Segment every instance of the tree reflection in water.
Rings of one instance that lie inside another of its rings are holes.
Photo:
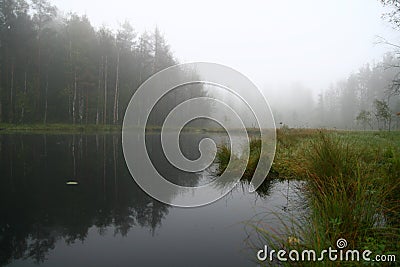
[[[55,248],[56,242],[62,239],[69,245],[77,241],[85,241],[88,235],[89,229],[95,226],[100,235],[104,235],[111,225],[114,230],[114,235],[126,236],[133,227],[147,228],[152,234],[161,224],[170,207],[153,199],[142,191],[133,181],[126,167],[121,148],[121,139],[119,134],[97,135],[35,135],[15,134],[13,135],[0,135],[0,204],[0,265],[5,265],[17,259],[31,258],[37,263],[45,261],[47,253]],[[180,171],[171,166],[160,151],[159,135],[149,135],[146,139],[151,159],[161,173],[168,176],[175,183],[188,186],[195,186],[199,180],[199,174],[188,174]],[[195,135],[189,135],[181,139],[187,157],[194,158],[198,157],[197,143],[192,140]],[[261,197],[268,195],[270,183],[262,187]],[[76,186],[66,186],[67,180],[75,180],[80,183]],[[197,146],[193,150],[190,146]]]

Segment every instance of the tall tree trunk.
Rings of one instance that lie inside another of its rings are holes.
[[[26,103],[25,104],[26,99],[27,89],[27,72],[25,69],[24,76],[24,99],[21,109],[21,122],[23,122],[24,118],[25,111],[25,107]]]
[[[99,121],[99,110],[100,100],[101,84],[101,73],[102,75],[101,68],[101,64],[103,60],[103,57],[101,57],[101,63],[99,63],[98,80],[98,85],[97,96],[96,113],[96,125],[98,125]]]
[[[113,124],[116,124],[118,120],[118,95],[119,87],[118,89],[119,81],[119,68],[120,54],[118,50],[117,54],[117,58],[116,73],[115,94],[114,92],[114,102],[113,119]]]
[[[44,120],[44,124],[48,123],[47,122],[47,118],[48,104],[48,72],[46,73],[46,77],[45,94],[45,103]]]
[[[107,64],[107,56],[105,56],[105,65],[104,70],[105,68],[104,81],[104,109],[103,120],[103,124],[106,124],[107,120],[107,73],[108,69]]]
[[[74,76],[74,93],[73,97],[72,110],[73,124],[75,124],[76,120],[76,107],[77,91],[77,78],[76,69],[75,67]]]
[[[119,96],[120,94],[118,89],[117,98],[118,98],[117,105],[117,115],[116,113],[117,118],[116,118],[118,123],[119,119]]]
[[[41,22],[39,23],[38,36],[38,51],[37,58],[38,56],[37,63],[38,61],[37,70],[37,77],[36,92],[34,108],[36,114],[40,114],[40,108],[41,88],[41,40],[40,36],[41,32]]]
[[[79,114],[80,124],[84,123],[83,122],[83,116],[84,100],[84,94],[82,89],[80,89],[79,92]]]
[[[72,102],[71,104],[71,90],[70,90],[72,86],[68,86],[68,115],[72,120],[74,124],[74,113],[71,108],[73,104]],[[69,40],[69,47],[68,60],[71,65],[72,63],[72,42],[73,41]],[[72,73],[72,68],[71,71]]]

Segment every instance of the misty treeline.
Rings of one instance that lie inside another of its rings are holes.
[[[286,125],[290,127],[335,128],[342,129],[383,130],[400,129],[400,92],[399,88],[400,82],[400,62],[395,53],[388,53],[382,57],[382,61],[364,65],[357,71],[351,74],[345,79],[332,84],[327,88],[314,97],[309,89],[300,84],[294,84],[288,91],[289,93],[285,100],[278,97],[272,98],[271,104],[274,115],[279,127]]]
[[[400,129],[400,63],[399,52],[400,46],[382,39],[382,43],[392,47],[396,50],[392,53],[386,54],[380,62],[372,64],[367,64],[360,68],[358,72],[349,76],[347,80],[340,82],[323,93],[318,96],[317,113],[318,111],[318,121],[321,125],[333,127],[350,128],[375,129]],[[383,6],[391,8],[390,10],[382,15],[384,19],[391,23],[394,29],[400,32],[400,3],[396,0],[380,0]]]
[[[317,116],[317,121],[321,126],[332,127],[336,127],[348,129],[354,128],[369,129],[385,129],[389,130],[394,127],[399,130],[399,119],[397,113],[400,112],[400,106],[399,89],[397,79],[399,75],[399,69],[395,66],[400,66],[400,62],[393,53],[385,55],[380,62],[372,64],[367,64],[359,69],[358,72],[352,74],[345,80],[332,85],[329,89],[318,95],[318,100],[316,108]]]
[[[281,95],[271,95],[271,106],[279,127],[313,127],[346,129],[383,130],[400,129],[400,44],[393,44],[381,38],[381,45],[392,47],[394,51],[383,56],[382,60],[370,64],[366,64],[343,80],[333,84],[328,88],[321,91],[315,100],[310,90],[300,84],[293,84],[288,90],[284,101]],[[400,2],[396,0],[379,0],[383,6],[389,8],[388,12],[381,16],[390,23],[396,31],[400,31]]]
[[[74,14],[63,15],[47,0],[0,0],[0,122],[17,123],[38,123],[57,122],[87,124],[119,124],[129,100],[139,85],[156,72],[177,63],[163,36],[157,28],[152,33],[144,32],[139,35],[127,21],[114,31],[104,26],[97,29],[93,27],[87,17]],[[170,101],[177,101],[175,96],[170,96],[164,105],[171,105]]]

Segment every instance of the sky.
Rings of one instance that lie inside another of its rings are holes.
[[[376,44],[377,36],[381,36],[392,42],[399,41],[400,34],[392,29],[390,24],[381,18],[384,9],[378,0],[294,0],[290,1],[268,0],[227,1],[223,0],[181,1],[175,0],[161,1],[147,0],[143,1],[121,0],[106,1],[90,0],[51,0],[61,11],[87,15],[95,28],[104,25],[114,29],[127,19],[139,33],[145,30],[152,31],[157,25],[165,36],[176,58],[181,62],[208,61],[222,64],[232,67],[246,75],[260,88],[285,86],[295,83],[301,84],[316,92],[326,89],[333,83],[346,77],[368,62],[379,61],[383,54],[393,49],[386,45]]]

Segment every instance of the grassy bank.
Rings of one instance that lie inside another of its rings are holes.
[[[117,125],[101,125],[89,124],[85,125],[77,124],[6,124],[2,123],[0,126],[0,134],[3,133],[79,133],[106,132],[110,132],[121,131],[121,126]]]
[[[115,125],[109,124],[105,125],[101,124],[66,124],[60,123],[38,124],[22,124],[0,123],[0,134],[5,133],[90,133],[113,132],[120,132],[122,129],[122,125]],[[190,127],[184,127],[182,132],[203,133],[213,133],[217,134],[221,133],[225,133],[225,130],[221,128],[212,128]],[[146,132],[155,132],[153,133],[161,132],[162,128],[159,126],[152,126],[150,125],[146,127]],[[246,130],[251,134],[257,132],[257,129],[250,128]],[[176,131],[176,129],[165,129],[163,130],[170,131]],[[231,132],[235,132],[234,128]],[[136,129],[134,126],[132,129]]]
[[[10,124],[0,123],[0,134],[5,133],[85,133],[120,132],[122,129],[122,125],[85,124],[62,124],[58,123],[44,124]],[[212,133],[223,133],[224,131],[217,129],[196,128],[190,127],[185,127],[183,131],[190,132],[194,132],[199,133],[203,132]],[[161,132],[161,127],[155,126],[147,126],[146,129],[147,132]],[[136,129],[134,126],[132,129]]]
[[[348,132],[287,129],[277,131],[277,150],[270,176],[288,179],[301,179],[305,181],[304,186],[299,190],[306,202],[304,206],[298,208],[306,210],[305,215],[294,218],[287,218],[285,214],[278,214],[282,222],[282,229],[278,230],[257,226],[256,229],[266,244],[278,250],[284,248],[288,251],[295,248],[299,250],[312,249],[318,252],[329,247],[336,248],[336,241],[340,238],[345,238],[348,243],[346,249],[372,250],[372,255],[383,254],[397,254],[397,261],[400,248],[399,235],[400,219],[399,215],[400,191],[400,132]],[[226,162],[226,157],[230,152],[227,147],[221,146],[217,154],[222,172]],[[253,139],[249,162],[257,162],[259,155],[259,141]],[[250,179],[255,164],[249,164],[243,178]],[[339,263],[327,261],[320,265],[335,265]],[[292,261],[287,265],[293,265]]]

